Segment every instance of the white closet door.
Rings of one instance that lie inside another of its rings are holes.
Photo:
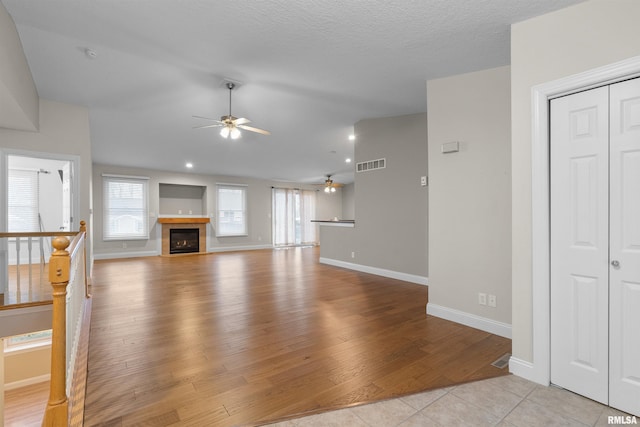
[[[551,141],[550,146],[551,224],[551,379],[553,383],[603,403],[608,403],[608,276],[609,272],[608,199],[608,174],[609,104],[608,87],[603,87],[564,97],[551,101]]]
[[[612,85],[610,89],[611,108],[610,165],[610,259],[611,263],[610,274],[610,405],[622,410],[635,414],[640,415],[640,78]]]

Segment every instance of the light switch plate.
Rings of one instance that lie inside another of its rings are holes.
[[[459,142],[457,141],[451,141],[453,142],[443,143],[441,146],[441,152],[445,154],[450,153],[454,153],[459,151]]]
[[[421,186],[427,186],[427,178],[426,176],[422,176],[420,180]]]

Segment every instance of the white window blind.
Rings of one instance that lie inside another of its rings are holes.
[[[244,236],[248,234],[246,201],[247,197],[247,187],[243,185],[223,184],[217,184],[217,219],[216,236]]]
[[[148,221],[148,178],[107,175],[103,175],[103,240],[136,240],[149,238]]]
[[[8,232],[35,232],[40,231],[38,214],[39,210],[38,202],[39,198],[38,181],[38,176],[36,171],[23,170],[17,169],[8,169]]]

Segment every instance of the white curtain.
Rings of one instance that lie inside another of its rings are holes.
[[[316,244],[316,230],[315,225],[310,222],[315,216],[315,191],[278,188],[273,188],[273,238],[274,246],[281,246],[307,244]]]
[[[314,244],[317,242],[316,237],[316,224],[311,223],[311,219],[314,219],[316,207],[316,192],[311,190],[302,190],[299,195],[300,199],[299,205],[300,223],[300,244]]]

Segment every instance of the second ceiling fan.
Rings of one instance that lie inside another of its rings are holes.
[[[197,129],[219,127],[221,127],[220,135],[224,138],[238,139],[241,135],[240,129],[258,133],[264,135],[270,135],[269,131],[246,125],[252,122],[245,118],[237,118],[232,115],[231,110],[231,102],[232,92],[236,85],[235,83],[227,81],[226,86],[229,90],[229,114],[227,115],[221,116],[220,120],[217,120],[205,117],[197,116],[193,116],[194,118],[207,120],[215,122],[214,124],[200,126],[194,127]]]

